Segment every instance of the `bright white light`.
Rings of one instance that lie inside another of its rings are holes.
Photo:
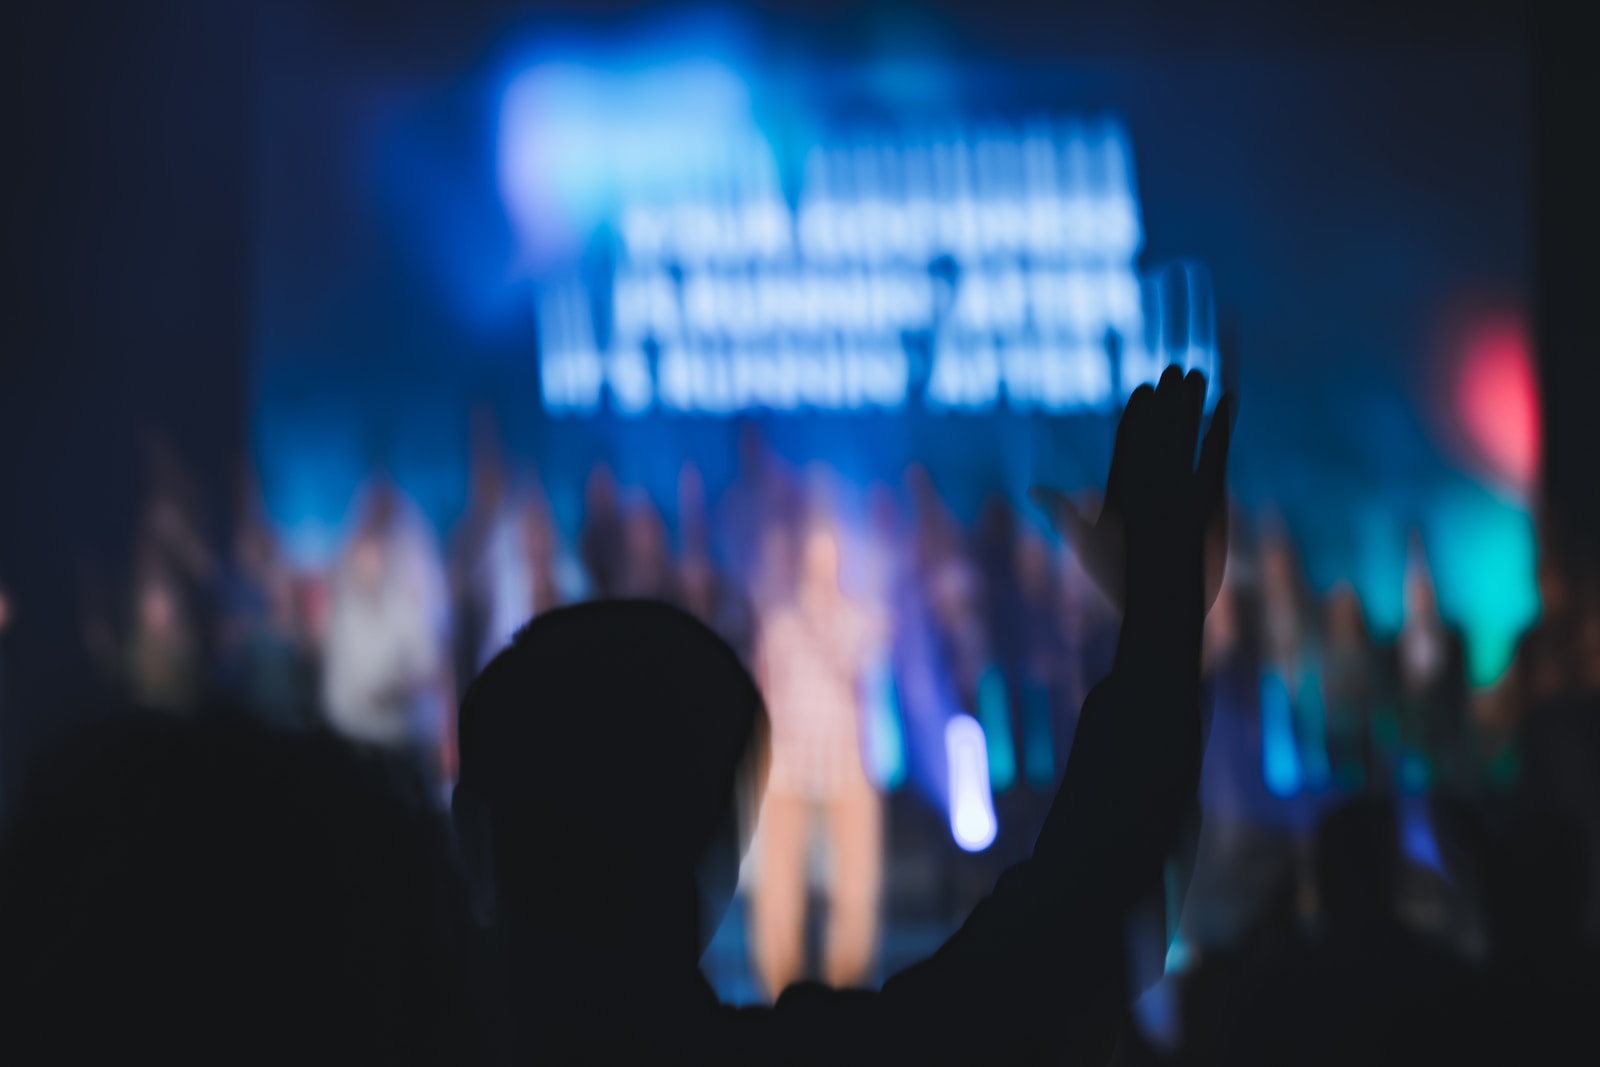
[[[945,737],[950,789],[950,825],[955,842],[965,851],[979,852],[989,847],[997,836],[997,825],[990,790],[986,739],[982,727],[974,717],[957,713],[946,724]]]

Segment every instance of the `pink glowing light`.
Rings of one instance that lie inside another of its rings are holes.
[[[1503,321],[1480,327],[1468,335],[1457,381],[1457,407],[1470,442],[1497,475],[1523,490],[1531,486],[1539,468],[1542,424],[1538,393],[1526,331],[1520,323]]]

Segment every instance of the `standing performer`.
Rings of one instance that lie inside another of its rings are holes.
[[[369,492],[354,539],[335,573],[323,684],[326,709],[331,727],[350,739],[407,754],[432,787],[443,787],[453,775],[453,718],[447,696],[450,676],[446,651],[447,593],[442,567],[423,518],[392,484],[381,478]]]
[[[848,597],[840,587],[839,543],[830,527],[816,523],[805,537],[798,588],[792,602],[776,608],[766,620],[758,643],[757,674],[770,709],[772,765],[760,821],[761,848],[754,891],[754,962],[770,996],[775,998],[803,972],[808,838],[813,819],[821,821],[832,848],[833,867],[830,891],[830,924],[823,963],[824,979],[835,988],[859,984],[867,977],[875,949],[882,861],[881,799],[865,772],[860,747],[861,693],[887,628],[872,609]]]

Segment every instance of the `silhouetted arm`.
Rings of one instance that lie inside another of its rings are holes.
[[[1099,1052],[1092,1042],[1119,1019],[1126,995],[1122,959],[1127,916],[1142,895],[1156,886],[1197,784],[1201,751],[1200,656],[1206,592],[1204,528],[1220,492],[1228,435],[1225,411],[1206,440],[1199,473],[1191,465],[1205,383],[1168,374],[1158,391],[1136,392],[1122,423],[1107,501],[1115,502],[1127,567],[1119,648],[1112,672],[1086,699],[1066,772],[1031,858],[1009,869],[961,928],[934,956],[890,979],[880,995],[834,993],[813,985],[795,986],[782,997],[774,1014],[785,1062],[883,1062],[884,1058],[949,1063],[1038,1061]]]

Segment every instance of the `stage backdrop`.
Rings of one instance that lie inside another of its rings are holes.
[[[750,19],[660,14],[630,22],[507,25],[429,55],[358,51],[334,29],[286,9],[263,24],[255,130],[254,448],[270,510],[307,566],[330,557],[357,484],[382,461],[444,529],[465,505],[469,411],[488,404],[514,459],[538,470],[569,535],[578,523],[583,479],[597,460],[653,496],[671,520],[680,465],[696,462],[712,496],[734,476],[740,422],[755,419],[780,455],[835,468],[849,487],[896,482],[913,459],[926,465],[959,514],[1043,480],[1071,490],[1103,480],[1116,412],[1129,391],[1173,360],[1237,387],[1242,402],[1232,484],[1245,506],[1282,517],[1301,544],[1314,585],[1353,580],[1382,631],[1397,626],[1409,530],[1423,535],[1446,609],[1469,629],[1476,682],[1493,681],[1535,607],[1527,491],[1537,459],[1538,419],[1522,312],[1527,265],[1525,73],[1517,57],[1488,54],[1019,62],[997,36],[976,47],[935,21],[883,23],[869,9],[849,41]],[[1238,318],[1238,344],[1218,357],[1213,304]]]

